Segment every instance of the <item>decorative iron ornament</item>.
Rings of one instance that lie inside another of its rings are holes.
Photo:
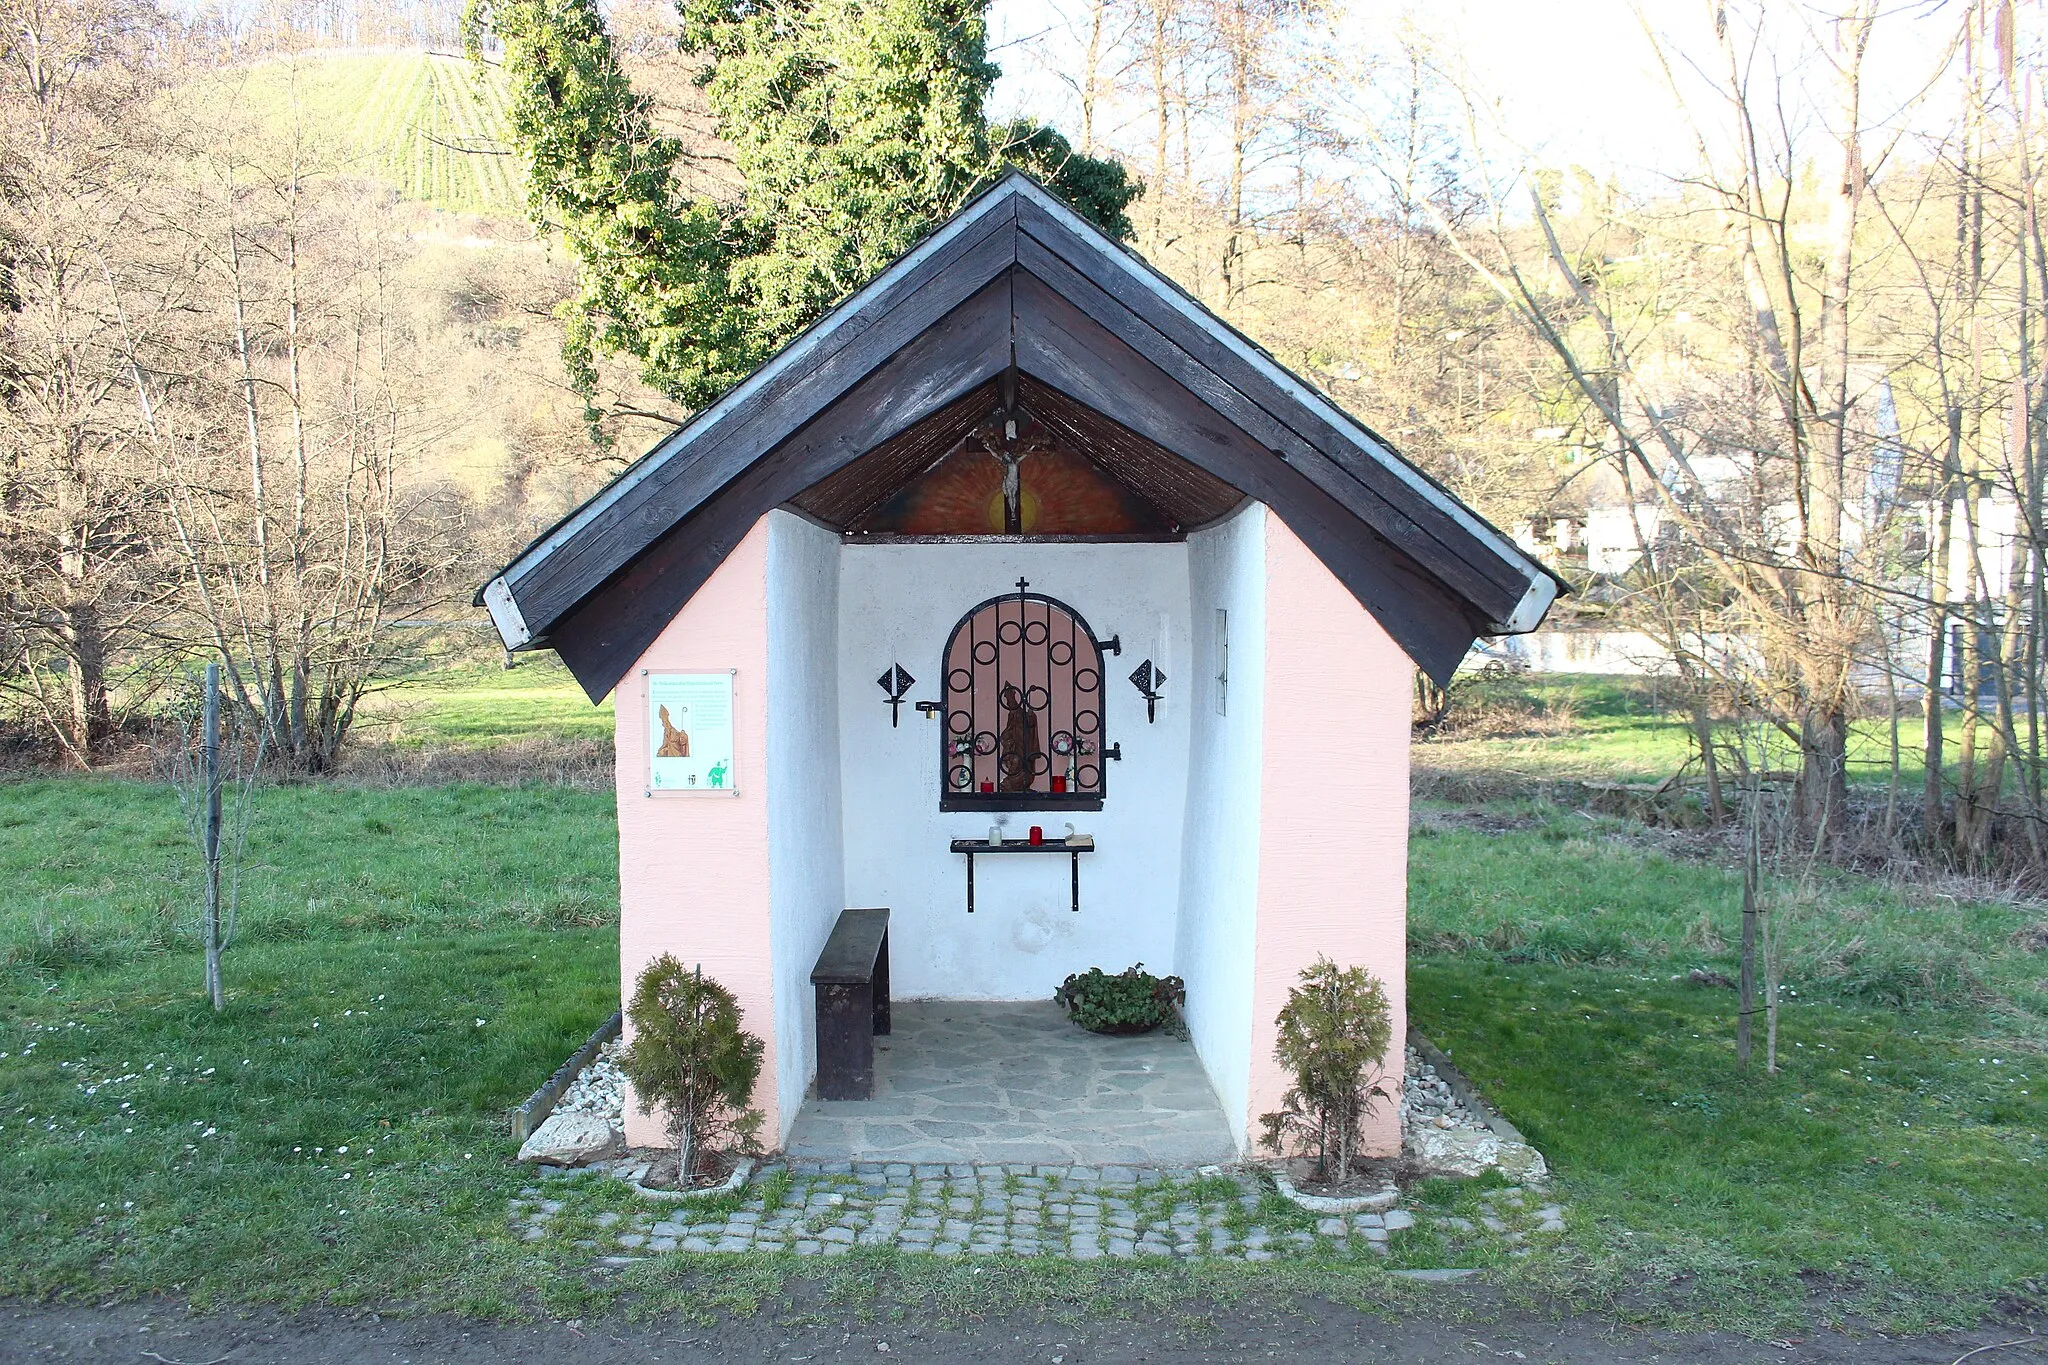
[[[1156,720],[1156,704],[1161,696],[1159,689],[1167,679],[1164,672],[1155,668],[1152,662],[1148,657],[1129,675],[1129,679],[1146,701],[1148,725]]]
[[[901,706],[908,691],[915,683],[914,677],[898,663],[891,666],[877,681],[886,695],[886,704],[890,706],[892,729],[897,727]]]
[[[1029,580],[1019,579],[1015,591],[983,602],[963,616],[948,639],[943,659],[942,810],[1100,808],[1104,793],[1103,651],[1114,643],[1099,641],[1077,611],[1047,596],[1028,592]]]

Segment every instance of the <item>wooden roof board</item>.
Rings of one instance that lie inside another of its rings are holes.
[[[1091,227],[1026,176],[1018,202],[1019,260],[1031,269],[1045,265],[1035,246],[1074,263],[1087,281],[1115,297],[1274,417],[1303,436],[1310,446],[1376,487],[1383,484],[1424,515],[1433,534],[1453,527],[1512,570],[1511,578],[1537,577],[1560,589],[1564,581],[1531,557],[1426,472],[1408,463],[1385,441],[1134,252]]]
[[[1015,349],[1018,368],[1086,406],[1117,413],[1121,422],[1151,441],[1266,504],[1330,567],[1425,672],[1445,682],[1486,624],[1470,603],[1399,545],[1385,539],[1289,463],[1271,458],[1271,453],[1032,276],[1019,273],[1014,288],[1017,313]]]
[[[1171,312],[1153,306],[1144,317],[1082,273],[1071,259],[1044,246],[1038,236],[1054,237],[1049,219],[1020,214],[1019,263],[1082,312],[1192,392],[1276,456],[1296,466],[1318,486],[1390,540],[1440,568],[1492,620],[1505,620],[1526,590],[1527,582],[1456,521],[1430,515],[1414,491],[1368,460],[1340,461],[1302,436],[1237,386],[1259,390],[1256,373],[1227,353],[1212,337],[1179,325]],[[1341,450],[1351,444],[1332,429],[1322,433],[1329,450]]]
[[[984,357],[942,356],[935,385],[901,362],[912,351],[931,356],[930,330],[960,331],[964,303],[1003,291],[1022,301],[1010,317],[1019,366],[1103,421],[1098,431],[1128,433],[1134,460],[1154,447],[1266,502],[1298,531],[1432,675],[1446,675],[1476,634],[1532,629],[1558,591],[1555,577],[1336,407],[1129,252],[1078,218],[1027,177],[1014,171],[529,548],[480,594],[509,648],[548,643],[561,651],[587,687],[609,686],[631,661],[620,656],[633,640],[651,641],[649,612],[674,613],[745,532],[741,511],[789,502],[994,376]],[[1088,351],[1106,348],[1134,381],[1104,389]],[[1153,467],[1154,491],[1130,485],[1166,511],[1165,466]],[[907,390],[897,402],[872,387],[884,374]],[[995,345],[994,317],[978,315],[978,344]],[[632,596],[632,608],[593,610],[594,598]],[[818,423],[836,430],[824,442],[802,434]],[[850,401],[866,425],[833,414]]]
[[[760,518],[882,442],[952,404],[1002,373],[1009,363],[1010,301],[1007,280],[986,287],[918,336],[889,361],[762,459],[754,461],[698,508],[654,538],[650,545],[596,591],[585,595],[553,627],[548,640],[593,701],[604,697]]]
[[[882,505],[906,483],[933,468],[953,450],[962,439],[1002,408],[1000,384],[993,380],[911,428],[882,443],[790,500],[793,507],[842,532]]]
[[[1018,374],[1017,396],[1021,409],[1073,443],[1115,479],[1124,484],[1183,529],[1199,527],[1218,520],[1242,503],[1246,495],[1240,490],[1108,417],[1024,373]]]
[[[992,280],[1004,275],[1015,259],[1012,215],[1000,210],[968,223],[873,299],[859,293],[827,321],[794,342],[756,376],[803,348],[803,363],[784,365],[765,383],[750,390],[751,379],[662,443],[550,535],[522,554],[506,572],[528,631],[537,639],[551,624],[739,474]]]
[[[1161,522],[1182,530],[1216,521],[1241,504],[1245,496],[1239,489],[1032,377],[1021,373],[1008,376],[1018,417],[1037,422],[1158,515]],[[851,532],[907,485],[929,473],[953,453],[976,428],[1005,414],[1002,382],[991,382],[875,448],[791,499],[787,506],[836,531]]]

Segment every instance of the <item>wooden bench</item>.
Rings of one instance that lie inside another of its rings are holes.
[[[888,908],[843,909],[810,976],[815,992],[818,1096],[825,1100],[864,1100],[872,1097],[874,1073],[874,1038],[890,1034]]]

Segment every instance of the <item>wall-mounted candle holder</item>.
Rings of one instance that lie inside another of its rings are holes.
[[[897,727],[902,704],[908,691],[915,683],[914,677],[899,664],[892,664],[877,681],[886,695],[886,704],[890,706],[892,729]]]
[[[1149,658],[1139,664],[1128,677],[1147,702],[1147,712],[1148,724],[1156,720],[1156,703],[1161,697],[1160,689],[1166,680],[1164,671],[1157,669]]]

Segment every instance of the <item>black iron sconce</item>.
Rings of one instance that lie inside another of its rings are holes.
[[[909,689],[915,684],[915,679],[899,664],[893,664],[878,680],[878,684],[886,694],[886,704],[890,706],[892,729],[898,726],[901,706]]]
[[[1130,675],[1129,679],[1146,701],[1148,723],[1153,723],[1156,717],[1156,704],[1161,696],[1160,688],[1166,680],[1164,672],[1155,668],[1149,657],[1139,664]]]

